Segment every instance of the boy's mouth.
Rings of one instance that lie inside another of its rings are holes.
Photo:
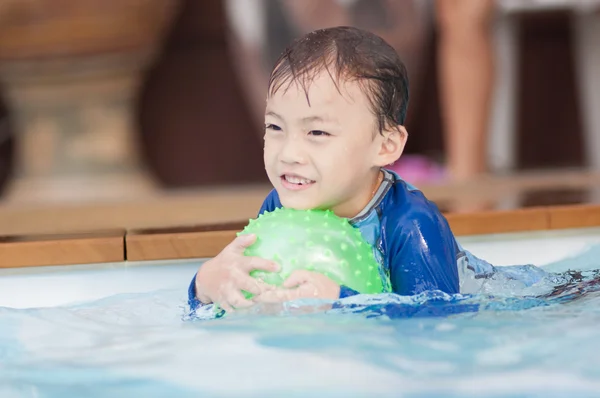
[[[289,189],[298,190],[310,187],[315,181],[295,175],[289,174],[285,174],[280,177],[283,186]]]

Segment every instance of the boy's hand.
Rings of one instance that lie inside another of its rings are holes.
[[[272,261],[256,257],[243,256],[244,250],[255,242],[257,236],[251,234],[239,236],[223,249],[221,253],[201,266],[197,272],[195,285],[197,298],[204,304],[215,303],[222,307],[225,311],[231,311],[234,307],[241,308],[248,307],[255,304],[244,297],[242,290],[246,291],[255,295],[260,294],[273,287],[249,275],[251,271],[256,270],[275,272],[279,271],[279,265]]]
[[[339,298],[340,290],[340,286],[336,283],[324,275],[316,272],[301,270],[295,270],[284,282],[282,288],[269,289],[264,291],[253,298],[253,302],[271,303],[275,303],[287,301],[291,301],[303,298],[316,298],[336,300]]]

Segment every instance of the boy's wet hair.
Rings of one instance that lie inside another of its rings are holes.
[[[380,37],[372,33],[352,27],[335,27],[315,31],[293,42],[277,60],[270,77],[268,94],[272,96],[283,86],[289,87],[292,82],[300,84],[308,97],[308,86],[321,71],[326,70],[330,75],[339,91],[338,81],[342,78],[348,81],[359,81],[372,106],[372,111],[377,119],[379,132],[404,124],[409,100],[407,71],[395,50]]]

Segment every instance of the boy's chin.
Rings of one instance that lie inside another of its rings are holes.
[[[308,210],[320,208],[325,208],[322,204],[317,201],[311,200],[306,199],[308,198],[294,198],[287,195],[281,195],[279,199],[283,207],[298,210]]]

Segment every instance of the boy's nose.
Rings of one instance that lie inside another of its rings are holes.
[[[279,156],[279,160],[284,163],[292,164],[297,163],[305,163],[306,159],[304,153],[301,143],[297,139],[290,138],[286,139],[280,149]]]

